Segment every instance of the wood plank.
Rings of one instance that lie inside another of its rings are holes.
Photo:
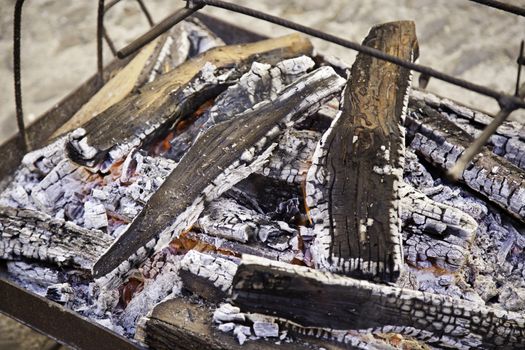
[[[311,53],[312,49],[310,41],[299,35],[293,34],[279,38],[265,40],[250,44],[234,45],[212,49],[188,61],[141,88],[140,93],[131,96],[112,106],[83,125],[79,132],[72,135],[67,145],[68,153],[71,159],[82,165],[95,166],[106,160],[108,153],[113,161],[118,159],[165,127],[171,126],[180,118],[191,112],[208,100],[216,96],[227,87],[229,81],[241,75],[248,70],[254,60],[275,63],[283,59]]]
[[[214,199],[237,183],[262,167],[276,145],[276,141],[287,125],[315,111],[324,102],[340,91],[345,81],[329,67],[322,67],[298,79],[295,83],[284,88],[276,98],[259,104],[234,118],[218,124],[211,128],[197,140],[160,188],[152,197],[124,234],[107,251],[94,268],[94,275],[100,277],[110,272],[122,263],[124,271],[129,269],[128,258],[142,260],[148,248],[159,250],[168,245],[171,240],[192,226],[208,202]],[[120,274],[117,268],[115,274]]]
[[[519,349],[525,347],[525,318],[523,314],[493,308],[460,299],[372,283],[326,272],[252,256],[244,256],[233,281],[233,302],[240,307],[243,312],[255,312],[287,319],[307,327],[325,327],[337,329],[361,329],[382,330],[386,333],[392,331],[400,333],[407,332],[417,338],[425,338],[437,345],[441,343],[456,347]]]
[[[317,236],[312,249],[316,266],[322,269],[365,278],[377,278],[393,282],[398,277],[403,263],[400,230],[398,185],[402,180],[404,157],[404,131],[401,126],[405,114],[410,84],[410,70],[359,53],[351,70],[351,75],[343,97],[343,110],[324,135],[316,150],[307,178],[307,203]],[[414,23],[409,21],[399,21],[373,27],[363,43],[406,60],[416,59],[417,53],[417,42]]]

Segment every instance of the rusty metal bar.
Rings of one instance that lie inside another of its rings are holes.
[[[137,0],[137,1],[149,24],[152,28],[154,26],[154,22],[152,17],[147,8],[143,0]]]
[[[504,94],[486,87],[451,76],[429,67],[413,63],[385,53],[379,50],[350,41],[279,17],[267,14],[256,10],[220,0],[187,0],[190,7],[198,8],[207,5],[221,8],[253,17],[286,27],[339,45],[395,64],[406,68],[446,82],[478,93],[496,99],[501,108],[512,111],[518,108],[525,108],[525,101],[515,96]]]
[[[13,51],[14,73],[14,88],[15,94],[16,116],[20,136],[25,153],[29,150],[29,142],[26,131],[25,126],[22,101],[21,74],[21,32],[22,8],[25,0],[17,0],[14,13],[14,44]]]
[[[104,21],[104,0],[99,0],[98,4],[97,21],[97,31],[96,36],[97,34],[97,69],[100,83],[103,84],[104,80],[103,73],[104,68],[103,65],[103,45]]]
[[[176,11],[172,14],[160,22],[147,32],[134,41],[124,48],[117,52],[117,56],[122,59],[130,55],[161,35],[175,25],[199,10],[203,6],[198,6],[194,8],[182,8]]]
[[[0,277],[0,312],[48,336],[61,343],[66,344],[76,349],[94,350],[133,349],[143,349],[142,347],[96,323],[60,305],[24,289],[7,280]]]
[[[506,12],[525,17],[525,9],[521,7],[499,1],[491,0],[467,0],[469,1],[477,3],[486,6],[501,10]]]

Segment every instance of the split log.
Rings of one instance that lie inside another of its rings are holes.
[[[150,315],[141,319],[137,330],[136,339],[154,349],[162,350],[175,348],[188,350],[203,349],[223,350],[228,349],[241,349],[248,350],[273,349],[277,346],[274,341],[260,339],[246,342],[241,346],[232,336],[223,332],[212,324],[212,313],[208,305],[200,303],[194,303],[184,298],[175,298],[161,303],[154,308]],[[348,348],[344,345],[334,344],[322,339],[296,339],[292,342],[279,342],[279,349],[305,349],[314,350],[322,348],[332,350]]]
[[[71,135],[67,147],[69,157],[80,164],[91,166],[99,165],[109,155],[112,160],[120,159],[129,152],[131,148],[138,146],[161,130],[172,125],[211,98],[216,96],[225,89],[231,80],[237,78],[250,68],[250,63],[256,60],[275,63],[283,59],[311,52],[312,46],[308,40],[298,35],[290,35],[280,38],[266,40],[251,44],[235,45],[212,49],[188,61],[143,87],[138,94],[126,98],[92,119],[80,129]]]
[[[418,91],[413,91],[411,98],[415,102],[423,103],[434,109],[464,130],[472,137],[477,138],[481,133],[492,121],[493,117],[483,113],[460,105],[450,100],[441,98],[435,95],[429,93]],[[525,125],[517,121],[512,121],[508,120],[503,122],[496,131],[489,139],[487,144],[494,154],[501,156],[508,160],[515,165],[525,170]]]
[[[507,160],[494,154],[485,147],[467,166],[459,180],[464,183],[470,188],[502,208],[508,213],[521,221],[525,223],[525,171],[512,164]],[[407,132],[412,138],[410,145],[415,151],[435,166],[442,170],[448,170],[453,166],[462,153],[474,140],[472,136],[431,108],[420,101],[413,103],[412,110],[406,118]]]
[[[171,240],[194,223],[208,202],[218,197],[238,182],[259,169],[267,159],[275,146],[275,141],[287,125],[316,110],[324,102],[340,91],[344,81],[329,67],[322,67],[304,76],[281,91],[275,99],[264,102],[228,121],[217,124],[200,137],[159,189],[152,197],[138,217],[133,221],[130,227],[108,250],[95,266],[94,273],[97,277],[107,274],[134,255],[140,260],[146,252],[145,248],[159,250],[168,245]]]
[[[87,270],[91,269],[94,263],[102,254],[108,245],[112,243],[113,239],[102,231],[84,229],[70,222],[64,221],[33,210],[0,207],[0,255],[2,259],[14,260],[22,258],[33,259],[54,264],[61,267],[72,267]]]
[[[398,210],[399,197],[397,188],[402,180],[404,160],[404,130],[400,124],[404,120],[410,84],[410,71],[402,67],[359,53],[351,71],[351,75],[344,93],[342,111],[320,141],[307,176],[307,203],[317,236],[312,251],[316,266],[323,269],[366,278],[378,278],[392,282],[398,278],[403,263]],[[417,42],[414,23],[401,21],[380,25],[373,28],[363,43],[406,60],[417,58]]]
[[[427,340],[432,343],[442,342],[462,348],[480,348],[517,349],[525,346],[525,319],[522,314],[500,310],[463,300],[432,294],[375,284],[333,274],[250,256],[244,256],[233,281],[233,300],[244,312],[256,312],[288,319],[303,326],[326,327],[337,329],[378,329],[403,332],[403,327],[415,337],[420,333],[424,337],[432,336]]]

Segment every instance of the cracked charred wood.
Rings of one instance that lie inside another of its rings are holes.
[[[417,338],[419,333],[425,338],[431,333],[431,342],[442,342],[462,348],[480,348],[516,349],[525,347],[525,319],[522,314],[509,312],[462,300],[434,294],[369,283],[351,278],[251,256],[244,256],[233,280],[233,300],[244,312],[256,312],[284,318],[307,327],[327,327],[337,329],[381,329],[402,332],[404,328]]]
[[[194,250],[190,250],[184,257],[181,262],[181,269],[179,273],[184,288],[208,301],[217,303],[226,299],[230,294],[233,277],[237,269],[237,263],[222,257],[198,252]]]
[[[485,147],[467,166],[459,180],[464,183],[470,188],[488,199],[522,222],[525,222],[525,171],[519,168],[505,159],[494,154]],[[453,166],[462,153],[475,139],[454,123],[446,119],[439,113],[420,101],[413,101],[412,110],[406,118],[407,132],[412,139],[410,146],[419,154],[436,167],[443,170],[448,170]]]
[[[211,349],[216,350],[235,349],[254,350],[275,348],[274,341],[268,341],[261,339],[247,342],[242,345],[230,335],[222,331],[211,323],[212,317],[212,312],[207,304],[195,303],[183,298],[175,298],[163,302],[156,306],[150,314],[140,320],[136,335],[136,339],[154,349],[164,350],[176,348],[188,350],[199,349]],[[322,339],[304,339],[300,338],[290,342],[283,342],[279,345],[279,349],[305,349],[314,350],[322,348],[334,350],[339,349],[348,349],[345,345],[334,344]]]
[[[311,43],[304,37],[297,35],[289,35],[281,38],[265,40],[255,43],[222,47],[210,50],[188,61],[141,88],[140,93],[127,97],[96,116],[71,135],[66,146],[70,158],[81,165],[94,166],[103,162],[108,155],[113,160],[120,159],[131,150],[164,129],[173,125],[180,119],[211,98],[215,97],[237,78],[249,69],[253,60],[275,63],[283,59],[311,53],[312,48]]]
[[[112,243],[113,239],[101,231],[84,229],[70,222],[53,218],[45,214],[29,209],[17,209],[5,207],[0,207],[0,255],[2,259],[14,260],[22,258],[33,259],[54,264],[61,267],[72,267],[87,270],[91,269],[94,263],[102,254],[106,248]]]
[[[128,266],[127,260],[142,260],[149,249],[159,250],[168,245],[171,240],[193,225],[207,203],[219,196],[241,180],[261,168],[275,147],[277,139],[288,125],[318,109],[321,104],[339,92],[345,81],[329,67],[322,67],[302,77],[292,84],[283,89],[275,99],[261,103],[230,120],[217,124],[200,137],[153,196],[130,226],[108,250],[95,265],[93,270],[96,277],[100,277],[114,270],[122,263]]]
[[[359,53],[351,70],[351,76],[344,92],[342,112],[334,121],[318,145],[307,178],[307,204],[316,234],[312,252],[316,266],[322,269],[365,278],[377,278],[389,281],[396,281],[403,263],[398,210],[399,197],[397,188],[402,180],[404,160],[404,130],[402,125],[407,106],[411,75],[409,70]],[[380,25],[372,28],[363,44],[368,45],[407,60],[417,57],[417,43],[414,22],[401,21]]]
[[[308,170],[311,164],[311,159],[317,145],[317,143],[321,136],[319,132],[308,130],[297,130],[292,128],[287,130],[280,139],[276,150],[262,170],[258,172],[268,177],[294,184],[301,185],[305,183]]]
[[[435,109],[448,119],[456,124],[474,138],[478,137],[484,129],[487,126],[492,122],[493,117],[483,113],[460,105],[447,99],[443,99],[429,93],[418,91],[414,91],[411,95],[411,99],[419,101],[426,104],[430,107]],[[515,165],[525,170],[525,125],[517,121],[511,121],[510,120],[502,123],[488,141],[489,148],[496,154],[505,158]]]
[[[478,224],[471,216],[460,210],[449,205],[437,202],[432,200],[406,183],[402,183],[399,188],[400,198],[400,209],[403,231],[403,248],[405,261],[416,267],[428,267],[431,259],[433,264],[444,270],[454,272],[465,266],[469,253],[469,248],[474,239]]]
[[[249,71],[240,78],[238,82],[227,89],[216,98],[212,106],[187,129],[173,138],[170,142],[170,150],[163,156],[179,161],[198,136],[203,134],[209,128],[218,123],[232,118],[236,115],[267,99],[273,99],[283,87],[292,83],[314,67],[315,63],[309,56],[304,56],[283,60],[273,66],[269,64],[254,62]]]

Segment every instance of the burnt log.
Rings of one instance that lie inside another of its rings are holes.
[[[343,97],[343,110],[320,141],[307,176],[307,201],[316,236],[312,250],[316,266],[322,269],[365,278],[376,278],[394,282],[398,277],[403,263],[398,208],[399,197],[397,188],[402,180],[404,161],[404,131],[401,125],[404,119],[410,85],[410,70],[360,53],[351,69],[351,75]],[[414,59],[417,55],[417,41],[413,22],[401,21],[380,25],[372,28],[364,44],[381,50],[406,60]]]
[[[431,343],[445,343],[462,348],[518,349],[525,347],[525,319],[522,314],[500,310],[464,300],[438,295],[371,283],[325,272],[251,256],[244,256],[233,280],[233,301],[245,312],[256,312],[287,319],[306,327],[325,327],[337,329],[365,329],[401,332],[405,329],[417,338],[419,334]]]
[[[1,259],[15,260],[23,258],[48,262],[61,267],[72,267],[86,270],[90,270],[95,262],[103,253],[107,246],[112,243],[113,238],[101,231],[84,229],[70,222],[53,218],[45,214],[29,209],[17,209],[5,207],[0,207],[0,255]]]
[[[69,158],[82,165],[95,166],[104,161],[108,155],[113,160],[120,159],[131,150],[164,129],[171,126],[208,100],[215,97],[237,78],[249,69],[252,61],[257,60],[275,63],[283,59],[310,53],[312,49],[311,43],[305,38],[298,35],[291,35],[280,38],[264,40],[256,43],[230,46],[212,49],[188,61],[141,88],[140,93],[132,95],[115,104],[92,119],[71,135],[67,147]]]
[[[421,101],[413,101],[411,111],[406,119],[407,133],[411,138],[410,146],[421,156],[439,169],[446,171],[454,165],[464,151],[475,139],[454,123],[446,119],[439,113]],[[467,166],[459,180],[479,194],[485,197],[522,222],[525,222],[525,171],[519,168],[507,160],[492,153],[486,146]]]
[[[110,272],[134,255],[137,260],[143,259],[148,249],[160,250],[183,231],[191,227],[207,204],[237,183],[262,167],[276,145],[275,141],[289,124],[315,111],[324,102],[340,91],[344,81],[329,67],[321,67],[299,79],[282,90],[276,98],[259,104],[234,118],[218,124],[211,128],[199,138],[128,228],[98,261],[94,269],[95,276],[100,277]]]

